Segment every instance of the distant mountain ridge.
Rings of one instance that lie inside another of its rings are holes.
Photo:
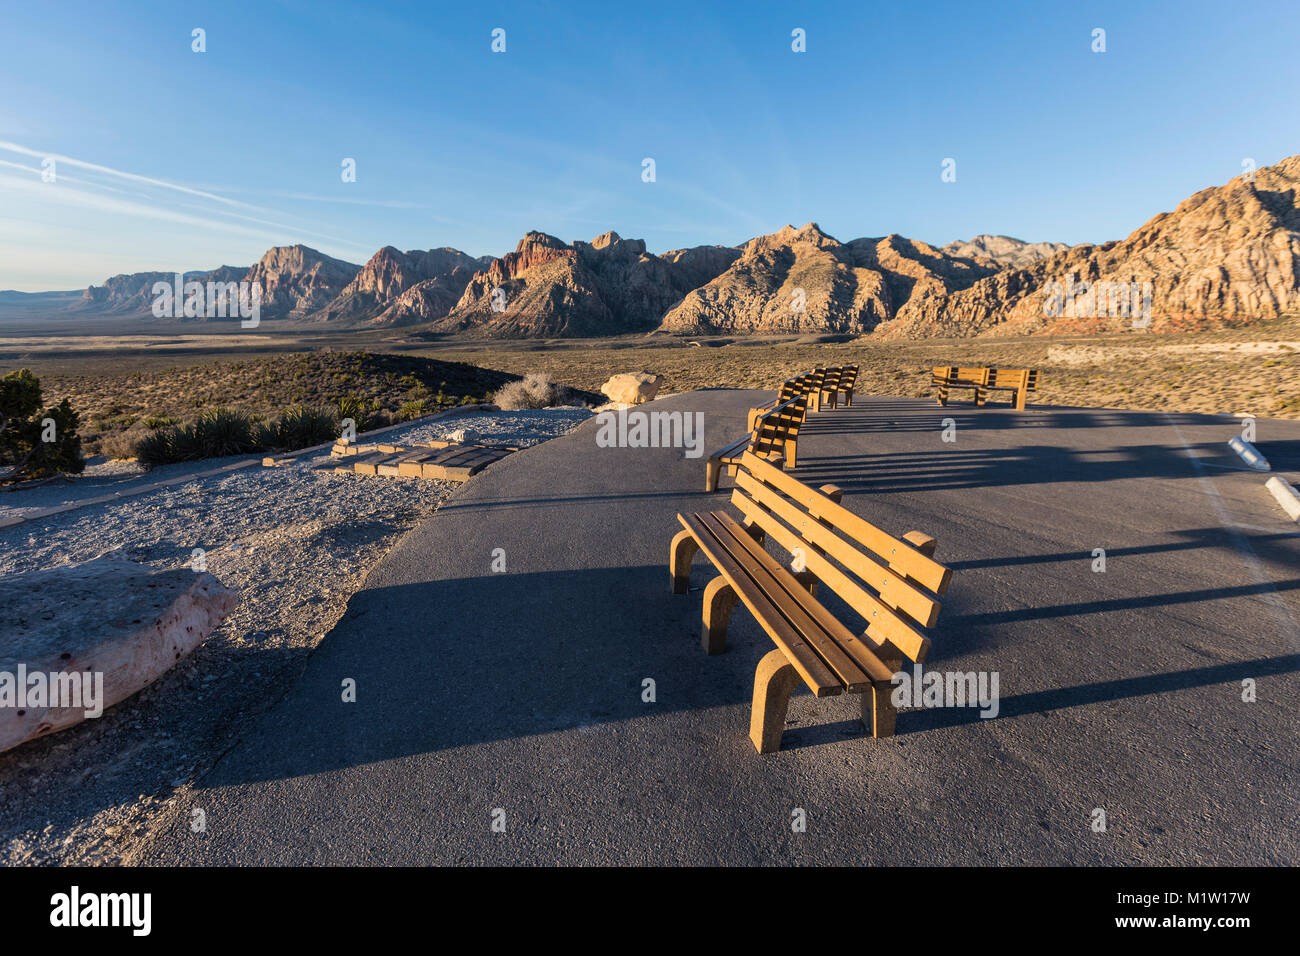
[[[818,332],[866,334],[914,298],[934,296],[966,286],[997,271],[996,265],[947,255],[927,244],[894,235],[878,239],[856,239],[844,244],[823,232],[815,222],[797,229],[788,225],[778,232],[749,241],[727,270],[689,294],[663,317],[660,331],[695,334],[799,333]]]
[[[1068,244],[1056,242],[1041,242],[1031,243],[1007,236],[981,234],[967,241],[955,241],[938,248],[949,256],[977,259],[989,259],[1001,266],[1022,267],[1052,256],[1069,248]]]
[[[1155,331],[1203,328],[1300,314],[1300,155],[1255,171],[1253,182],[1240,176],[1222,186],[1203,189],[1179,204],[1175,210],[1154,217],[1122,241],[1076,246],[1023,268],[1003,270],[968,287],[903,309],[879,334],[892,338],[1026,334],[1088,334],[1144,327]]]
[[[626,240],[610,231],[588,242],[576,241],[571,245],[542,232],[530,232],[521,240],[514,252],[494,261],[471,279],[458,303],[433,329],[511,338],[536,337],[592,336],[654,330],[665,311],[702,279],[712,279],[715,270],[723,268],[740,253],[721,247],[700,247],[694,250],[677,250],[666,259],[647,253],[643,240]]]
[[[812,223],[753,238],[739,246],[701,246],[651,254],[642,240],[624,239],[614,232],[570,244],[543,232],[530,232],[504,257],[474,257],[450,247],[402,251],[387,245],[360,266],[300,245],[274,247],[252,266],[185,273],[185,281],[258,282],[263,288],[262,317],[352,327],[427,326],[431,331],[490,337],[582,337],[656,331],[674,334],[842,333],[897,338],[1023,334],[1076,334],[1134,328],[1134,316],[1112,304],[1133,290],[1152,329],[1202,327],[1300,314],[1300,155],[1197,193],[1170,212],[1157,215],[1124,240],[1076,247],[986,234],[936,247],[897,235],[839,241]],[[74,306],[66,292],[0,296],[0,310],[64,309],[93,315],[146,316],[151,312],[153,283],[175,281],[172,273],[146,272],[112,277],[84,291]]]

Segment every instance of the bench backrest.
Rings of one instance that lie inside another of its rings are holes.
[[[1036,370],[1022,369],[1006,369],[994,368],[989,370],[988,385],[997,387],[1032,388],[1036,385],[1037,374]]]
[[[797,441],[797,435],[806,418],[807,400],[806,395],[799,395],[779,405],[763,414],[756,423],[749,447],[749,451],[764,458],[770,458],[786,454],[786,442]]]
[[[822,391],[837,391],[843,372],[843,367],[831,367],[826,369],[826,373],[821,383],[820,387]]]
[[[783,383],[779,391],[778,403],[783,403],[798,396],[807,394],[810,389],[808,374],[806,374],[788,380]]]
[[[838,386],[840,390],[845,390],[853,387],[855,383],[858,372],[859,366],[857,364],[846,366],[842,369]]]
[[[741,462],[731,502],[744,515],[746,525],[755,526],[791,554],[867,622],[866,639],[873,650],[895,649],[917,663],[925,658],[931,640],[919,630],[933,626],[940,610],[939,596],[947,590],[951,570],[848,510],[822,491],[811,488],[755,455],[745,454]]]
[[[950,367],[932,367],[932,375],[935,381],[958,382],[967,382],[981,384],[988,384],[988,376],[991,370],[987,368],[966,368]]]

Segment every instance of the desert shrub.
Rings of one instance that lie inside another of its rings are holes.
[[[124,431],[108,433],[100,436],[98,442],[98,452],[111,459],[125,460],[139,457],[138,446],[143,439],[150,435],[153,428],[165,426],[147,426],[147,419],[145,426],[136,425]]]
[[[137,440],[134,447],[135,456],[141,464],[149,468],[184,460],[177,448],[176,437],[183,429],[179,426],[166,426],[150,433]]]
[[[328,442],[339,436],[338,422],[332,409],[325,407],[311,407],[296,405],[286,410],[273,426],[267,426],[265,434],[273,435],[273,441],[264,442],[266,446],[285,451],[290,451]]]
[[[136,458],[147,467],[180,462],[248,453],[261,449],[260,437],[248,414],[227,408],[215,408],[203,411],[192,424],[163,426],[136,440],[134,449]]]
[[[193,435],[200,457],[219,457],[246,453],[259,449],[253,437],[253,425],[250,417],[244,412],[219,407],[201,412],[193,426]]]
[[[85,469],[77,428],[81,422],[66,397],[57,405],[41,411],[42,398],[39,380],[27,368],[0,377],[0,481],[14,481],[47,477],[62,473],[79,473]]]
[[[176,420],[164,415],[162,416],[148,416],[143,419],[142,424],[150,429],[155,429],[177,424]]]
[[[520,381],[510,382],[495,393],[492,402],[504,410],[537,409],[563,404],[567,398],[568,390],[552,381],[547,373],[533,372],[528,374]]]
[[[406,401],[401,405],[396,414],[399,421],[408,421],[422,416],[428,413],[428,404],[426,400],[422,399]]]
[[[337,416],[339,420],[352,419],[359,434],[376,426],[374,422],[374,405],[363,398],[355,395],[349,395],[339,400],[337,404]]]

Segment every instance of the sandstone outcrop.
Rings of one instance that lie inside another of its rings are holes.
[[[1148,328],[1156,331],[1213,327],[1300,313],[1300,155],[1256,171],[1253,182],[1239,177],[1223,186],[1202,190],[1179,204],[1173,212],[1159,214],[1122,241],[1075,247],[1024,268],[1005,270],[961,290],[911,303],[878,333],[889,338],[1026,334],[1080,334]]]
[[[933,297],[968,285],[997,271],[996,264],[948,256],[927,244],[892,235],[879,239],[857,239],[845,244],[824,233],[815,222],[797,229],[792,226],[747,242],[738,258],[719,276],[691,292],[664,316],[660,331],[686,334],[829,333],[865,334],[896,313],[902,305],[914,299]]]

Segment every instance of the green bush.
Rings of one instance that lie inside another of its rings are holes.
[[[166,425],[141,438],[136,445],[136,458],[147,467],[214,457],[222,457],[258,451],[263,447],[248,414],[225,408],[217,408],[202,412],[192,425]]]
[[[323,407],[315,408],[298,405],[286,410],[276,424],[267,428],[267,434],[274,436],[273,441],[266,442],[267,446],[283,451],[290,451],[332,441],[339,436],[338,423],[332,409]]]
[[[367,402],[364,398],[354,395],[349,395],[339,400],[337,407],[339,421],[351,418],[355,424],[357,434],[374,427],[373,405]]]
[[[404,402],[397,411],[397,416],[400,421],[408,421],[422,416],[428,413],[428,402],[424,399],[420,399]]]
[[[260,449],[254,439],[252,421],[246,413],[224,408],[216,408],[200,413],[193,426],[193,433],[196,450],[200,453],[197,457],[220,457],[246,453]]]
[[[0,377],[0,481],[15,481],[47,477],[63,473],[77,474],[84,470],[80,436],[76,432],[81,420],[66,399],[40,413],[42,398],[39,380],[27,368]]]

